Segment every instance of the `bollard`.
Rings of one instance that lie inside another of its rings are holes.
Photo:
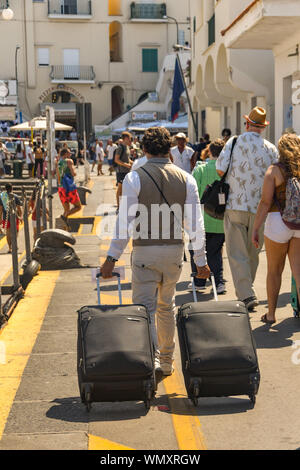
[[[9,201],[10,223],[11,238],[12,250],[12,257],[13,273],[13,277],[14,289],[17,290],[20,285],[19,271],[18,262],[18,252],[17,235],[16,212],[16,208],[15,201],[13,195],[9,194]]]

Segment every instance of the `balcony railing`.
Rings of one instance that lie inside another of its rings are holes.
[[[95,78],[95,74],[92,66],[73,66],[62,65],[58,66],[51,66],[51,70],[50,75],[51,80],[56,82],[59,81],[73,81],[90,82],[94,82]]]
[[[215,15],[213,15],[208,22],[208,46],[209,46],[215,42]]]
[[[166,11],[166,4],[164,3],[158,4],[138,3],[132,2],[130,6],[131,10],[131,19],[163,19],[163,17],[167,14]]]
[[[59,16],[61,15],[66,16],[70,15],[75,16],[92,16],[92,11],[91,0],[48,0],[48,15],[52,15]]]

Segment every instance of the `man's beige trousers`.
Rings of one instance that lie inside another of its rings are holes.
[[[174,340],[175,332],[175,296],[176,284],[179,280],[182,269],[183,259],[183,245],[171,245],[134,247],[132,254],[132,283],[133,303],[145,305],[150,316],[152,338],[154,345],[156,357],[160,357],[161,362],[172,363],[175,344]]]
[[[263,236],[264,226],[261,227],[259,235],[260,244],[259,249],[255,248],[251,241],[255,214],[246,211],[226,210],[224,218],[224,227],[226,247],[228,258],[237,298],[242,301],[250,297],[256,296],[253,286],[259,261],[259,253],[263,244]]]

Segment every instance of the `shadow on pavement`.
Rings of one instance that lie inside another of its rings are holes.
[[[181,395],[174,394],[170,395],[163,395],[157,398],[154,404],[157,406],[169,404],[170,409],[165,411],[162,409],[161,411],[177,415],[194,416],[203,415],[201,416],[219,415],[239,413],[243,413],[253,409],[253,405],[252,404],[247,396],[241,398],[239,397],[217,397],[209,398],[203,397],[198,399],[198,405],[196,408],[187,397],[182,397]]]
[[[85,423],[89,423],[95,421],[118,421],[136,419],[146,416],[147,412],[143,402],[116,402],[112,403],[102,402],[97,402],[93,403],[90,412],[87,411],[85,406],[79,397],[69,397],[67,398],[61,398],[53,400],[52,403],[55,403],[46,413],[47,418],[68,422]]]
[[[289,292],[285,293],[283,293],[279,294],[278,299],[278,304],[277,302],[278,308],[283,307],[287,306],[285,305],[290,305],[291,301],[291,293]],[[266,305],[268,304],[267,300],[262,300],[264,301],[260,301],[260,305]]]
[[[273,349],[287,347],[291,347],[293,343],[292,337],[296,332],[300,332],[300,319],[291,317],[286,319],[281,322],[275,324],[270,327],[265,324],[253,330],[253,333],[257,348],[258,349]]]

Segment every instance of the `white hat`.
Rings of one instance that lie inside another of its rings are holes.
[[[185,139],[186,141],[187,138],[185,134],[181,132],[182,133],[178,133],[175,137],[179,139]]]

